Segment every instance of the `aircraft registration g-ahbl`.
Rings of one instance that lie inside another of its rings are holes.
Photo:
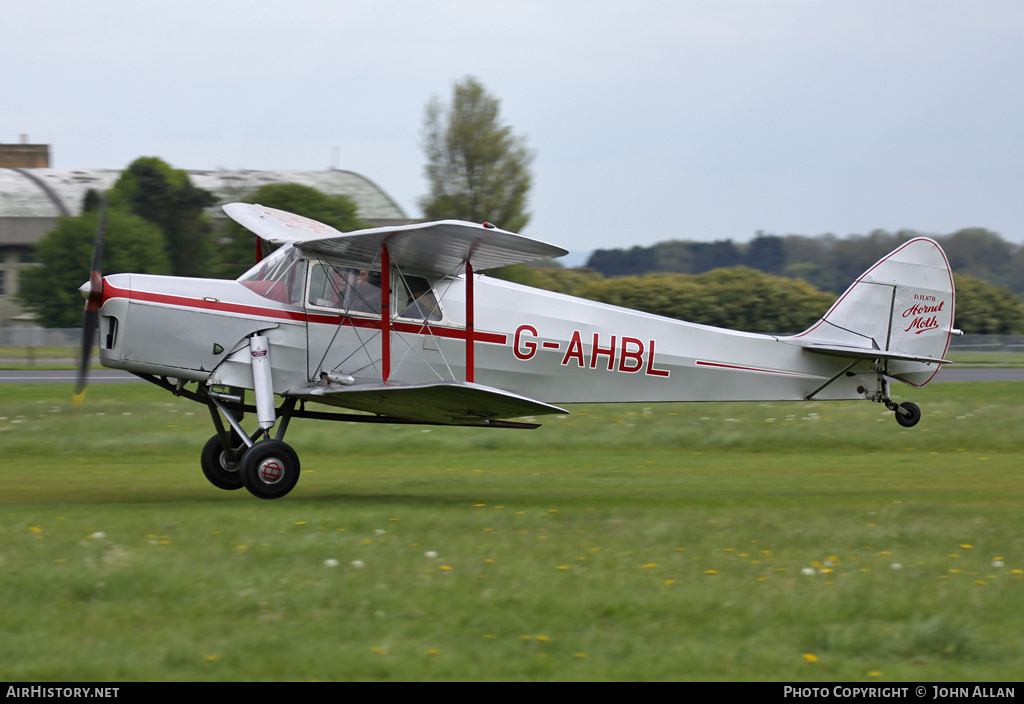
[[[292,418],[504,428],[538,428],[538,424],[508,419],[567,413],[559,404],[611,402],[869,400],[885,404],[903,427],[915,426],[922,414],[916,404],[891,400],[890,379],[919,387],[931,381],[943,363],[953,330],[954,282],[945,254],[935,241],[921,237],[904,243],[865,272],[810,329],[795,335],[752,334],[698,325],[511,283],[477,273],[482,270],[562,256],[566,250],[490,226],[452,220],[343,232],[313,220],[259,205],[232,203],[223,209],[259,238],[278,248],[235,281],[133,274],[101,275],[102,223],[98,230],[90,281],[81,287],[87,299],[78,398],[84,393],[88,357],[97,333],[102,365],[129,371],[167,390],[208,406],[216,431],[201,452],[201,470],[219,489],[245,489],[266,500],[286,495],[301,473],[297,453],[282,440]],[[247,433],[240,421],[254,411],[257,426]],[[346,411],[314,410],[317,403]]]

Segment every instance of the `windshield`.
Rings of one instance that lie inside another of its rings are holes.
[[[239,278],[238,281],[254,292],[271,300],[296,305],[302,305],[302,291],[305,278],[305,261],[293,246],[284,246],[268,256]]]

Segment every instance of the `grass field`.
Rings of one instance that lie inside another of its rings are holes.
[[[143,385],[93,385],[85,406],[73,412],[65,386],[2,385],[0,398],[0,680],[785,680],[794,681],[1019,680],[1024,674],[1024,460],[1022,384],[945,383],[910,392],[925,414],[919,427],[902,430],[882,407],[872,403],[712,404],[581,406],[533,431],[371,426],[295,421],[288,437],[303,462],[303,477],[283,500],[267,501],[210,487],[197,467],[200,448],[212,432],[206,409]]]

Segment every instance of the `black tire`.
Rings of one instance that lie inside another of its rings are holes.
[[[242,488],[243,484],[240,471],[241,463],[239,459],[232,462],[222,446],[218,435],[214,435],[205,445],[202,451],[200,461],[202,470],[209,482],[220,489],[229,490],[236,490]],[[236,433],[232,431],[229,436],[232,442],[237,441],[242,444]]]
[[[283,442],[275,440],[264,440],[249,448],[242,457],[240,472],[243,484],[250,493],[259,498],[268,499],[276,499],[284,496],[293,489],[299,478],[300,466],[298,456],[291,447]]]
[[[919,406],[911,402],[906,402],[898,405],[895,411],[895,417],[898,424],[907,428],[915,426],[920,420],[922,415]],[[904,415],[900,410],[908,412],[908,415]]]

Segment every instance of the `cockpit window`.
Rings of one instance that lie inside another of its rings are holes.
[[[286,246],[279,249],[264,259],[237,280],[254,292],[271,300],[294,305],[301,305],[303,286],[305,280],[306,262],[292,246]]]

